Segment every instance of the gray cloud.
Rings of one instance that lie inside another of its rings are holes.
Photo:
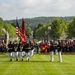
[[[75,4],[75,0],[18,0],[16,3],[15,0],[7,0],[7,2],[1,3],[0,6],[0,17],[2,17],[4,19],[15,19],[16,16],[20,18],[24,17],[23,18],[31,17],[46,16],[75,16],[75,8],[74,10]]]

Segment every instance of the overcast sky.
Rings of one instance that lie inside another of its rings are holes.
[[[0,0],[0,17],[4,19],[2,20],[9,20],[17,18],[15,17],[22,18],[30,18],[44,16],[50,16],[48,17],[53,16],[75,16],[75,0]]]

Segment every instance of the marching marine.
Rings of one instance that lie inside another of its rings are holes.
[[[30,51],[31,47],[30,47],[29,43],[27,43],[23,45],[23,47],[22,51],[25,51],[26,61],[29,61],[30,55]]]
[[[50,61],[53,62],[54,60],[54,40],[51,40],[50,43]]]
[[[14,49],[14,47],[11,41],[10,41],[8,45],[8,51],[9,57],[9,61],[13,61],[12,60],[13,53],[12,53]]]
[[[58,51],[59,62],[62,62],[62,58],[61,54],[62,46],[60,41],[58,41],[57,49]]]
[[[30,57],[32,57],[34,52],[34,46],[32,42],[30,40],[29,45],[31,49],[30,50]]]
[[[20,61],[23,61],[22,52],[22,47],[23,49],[21,42],[19,42],[17,46],[17,53],[16,51],[17,61],[18,59],[18,55],[20,57]]]

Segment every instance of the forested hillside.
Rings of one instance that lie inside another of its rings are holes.
[[[35,29],[33,28],[40,23],[44,23],[47,24],[51,22],[56,18],[60,18],[65,21],[67,22],[71,22],[74,18],[74,16],[70,17],[41,17],[29,18],[25,18],[25,20],[29,25],[31,28],[31,29]],[[9,24],[15,23],[15,19],[13,20],[8,20],[4,21],[7,23],[11,23]],[[18,20],[20,25],[21,25],[21,19]]]
[[[52,37],[58,37],[56,38],[63,36],[64,34],[64,33],[72,37],[72,36],[75,37],[75,36],[72,35],[75,33],[75,31],[74,33],[75,27],[72,25],[75,25],[74,21],[75,23],[75,19],[74,16],[72,17],[40,17],[30,18],[26,18],[24,19],[26,23],[25,27],[26,29],[26,35],[29,36],[32,34],[32,30],[34,33],[33,33],[35,37],[43,37],[45,33],[48,29],[48,26],[51,26],[52,30],[51,28],[51,32],[50,36]],[[10,37],[12,37],[16,36],[15,27],[16,29],[16,19],[12,20],[8,20],[4,21],[1,17],[0,19],[0,34],[1,32],[0,36],[4,36],[4,34],[2,30],[2,28],[5,28],[9,33]],[[18,21],[21,28],[22,25],[22,19],[18,19]],[[74,30],[73,31],[69,31],[72,29],[74,28]],[[60,29],[54,29],[55,27],[58,28]],[[57,34],[58,33],[60,34]],[[38,35],[35,35],[36,34]],[[53,33],[53,36],[52,35]],[[55,33],[55,36],[54,35]]]

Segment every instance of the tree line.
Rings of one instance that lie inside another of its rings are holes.
[[[75,33],[74,35],[75,31],[75,18],[73,17],[64,17],[66,18],[60,17],[50,17],[52,18],[48,17],[49,18],[45,17],[46,18],[42,17],[44,18],[41,17],[37,18],[32,18],[31,20],[27,19],[24,20],[28,23],[29,20],[29,24],[27,25],[25,25],[26,36],[27,34],[28,38],[30,36],[32,31],[33,31],[33,36],[35,37],[39,37],[37,38],[42,37],[46,36],[45,35],[46,30],[48,33],[48,28],[50,25],[51,29],[49,31],[49,36],[52,38],[59,38],[65,35],[65,34],[70,37],[75,37]],[[3,32],[2,31],[3,26],[9,33],[10,37],[15,37],[16,35],[15,31],[16,25],[15,20],[3,21],[2,17],[1,19],[0,17],[0,31],[1,29],[0,34],[1,32],[0,36],[4,36]],[[21,27],[21,19],[19,19],[19,24]]]
[[[51,22],[47,24],[41,23],[39,23],[34,29],[34,35],[37,37],[44,37],[45,35],[46,30],[48,34],[51,38],[57,39],[61,39],[59,38],[62,37],[66,35],[68,36],[66,37],[70,37],[73,38],[71,37],[75,38],[75,17],[72,21],[68,22],[65,22],[67,21],[60,19],[62,18],[56,18]],[[49,29],[48,31],[48,27],[51,27],[50,31]],[[49,34],[48,32],[49,30]]]

